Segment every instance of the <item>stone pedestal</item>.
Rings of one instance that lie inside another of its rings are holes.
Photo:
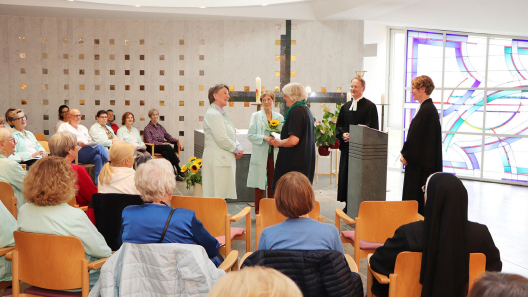
[[[353,218],[357,217],[360,205],[362,201],[386,201],[387,158],[388,138],[388,134],[362,125],[350,125],[350,136],[348,162],[349,162],[348,177],[347,210],[347,215]]]

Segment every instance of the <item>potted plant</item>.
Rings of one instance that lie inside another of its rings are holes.
[[[321,156],[327,156],[330,154],[329,147],[334,149],[339,147],[339,141],[336,137],[336,133],[335,133],[338,114],[339,114],[340,106],[338,106],[336,112],[331,112],[328,107],[324,109],[325,112],[321,121],[314,119],[315,123],[315,142],[318,147],[318,151]]]
[[[184,182],[186,182],[186,187],[189,191],[192,186],[193,188],[193,195],[199,197],[203,197],[202,186],[202,177],[201,173],[202,167],[202,159],[198,159],[195,157],[191,157],[186,165],[182,166],[181,171],[185,173]]]

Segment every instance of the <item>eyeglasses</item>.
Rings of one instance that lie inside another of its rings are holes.
[[[12,137],[8,138],[4,141],[8,141],[13,143],[16,144],[16,140]]]
[[[426,190],[426,186],[424,184],[421,188],[423,193],[424,192],[425,194]]]
[[[71,115],[72,117],[79,118],[83,115],[79,114],[77,115]]]
[[[107,119],[109,117],[105,116],[100,116],[99,118],[103,119]]]
[[[27,116],[23,116],[23,117],[16,118],[15,120],[17,120],[21,121],[27,119]]]

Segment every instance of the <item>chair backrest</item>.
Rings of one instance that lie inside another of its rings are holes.
[[[8,211],[12,214],[15,219],[17,218],[17,200],[15,196],[12,188],[10,184],[6,182],[0,182],[0,200],[4,205]]]
[[[34,133],[34,135],[37,141],[46,141],[46,138],[44,133]]]
[[[83,259],[85,259],[85,253],[83,245],[80,239],[70,236],[52,235],[15,231],[14,235],[16,250],[18,254],[18,276],[20,280],[31,285],[53,290],[64,290],[82,288],[82,283]],[[85,260],[87,265],[89,261]]]
[[[397,278],[391,278],[390,291],[396,290],[398,296],[419,297],[421,294],[422,286],[419,281],[421,268],[422,253],[418,252],[402,252],[397,257],[395,265],[394,274]],[[471,290],[474,282],[485,270],[486,258],[484,254],[480,253],[470,253],[469,282],[469,290]],[[396,284],[393,284],[393,279],[396,279]],[[392,287],[394,285],[397,287]]]
[[[360,223],[356,222],[356,229],[359,229],[361,233],[361,240],[384,243],[387,238],[389,238],[393,236],[397,228],[403,225],[416,221],[418,210],[418,201],[364,201],[360,204],[358,216]]]
[[[204,227],[213,237],[224,236],[226,231],[225,220],[225,216],[228,215],[227,205],[224,199],[220,198],[216,198],[188,196],[181,196],[173,195],[171,202],[171,206],[174,208],[184,208],[194,211],[197,219],[202,223]]]
[[[49,153],[50,152],[49,145],[48,141],[43,140],[45,141],[38,140],[40,141],[38,142],[42,145],[45,150],[45,151]]]
[[[286,220],[287,218],[278,212],[274,199],[265,198],[260,200],[259,209],[259,214],[257,215],[256,236],[256,246],[258,249],[258,240],[264,228],[278,224]],[[308,214],[311,219],[318,221],[320,216],[320,205],[318,201],[315,201],[313,210]]]
[[[109,247],[114,251],[118,250],[120,246],[119,239],[122,221],[122,212],[127,206],[134,205],[141,205],[143,202],[139,195],[117,194],[110,194],[96,193],[92,195],[89,207],[93,209],[95,221],[95,225],[98,230],[103,236]]]

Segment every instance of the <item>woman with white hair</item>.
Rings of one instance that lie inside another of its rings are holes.
[[[77,190],[75,196],[76,201],[79,206],[88,206],[91,200],[93,194],[98,192],[97,188],[94,184],[90,176],[83,166],[71,163],[78,157],[78,154],[80,147],[77,142],[77,137],[72,133],[68,131],[63,131],[52,136],[49,142],[49,146],[51,155],[63,158],[65,158],[67,162],[75,173],[77,177],[76,188]]]
[[[288,108],[285,115],[285,119],[281,134],[281,139],[274,139],[273,144],[275,148],[279,148],[273,179],[272,192],[275,192],[275,187],[278,180],[287,173],[293,171],[298,171],[305,175],[312,184],[313,182],[315,167],[315,147],[314,124],[313,116],[307,104],[307,93],[304,87],[299,83],[290,83],[283,87],[284,99]]]
[[[23,187],[23,181],[27,172],[15,161],[9,159],[7,158],[15,152],[16,140],[12,137],[12,128],[0,128],[0,181],[6,182],[10,184],[13,190],[15,197],[17,197],[17,210],[26,202],[22,193]]]
[[[173,190],[176,185],[174,171],[170,162],[164,159],[156,159],[140,165],[135,173],[135,184],[145,204],[129,206],[124,209],[122,213],[121,242],[126,242],[143,244],[152,243],[172,243],[195,244],[203,246],[212,262],[217,266],[221,263],[217,256],[220,250],[220,245],[217,239],[211,236],[196,217],[194,211],[182,208],[174,209],[168,205],[172,198]]]
[[[122,141],[118,141],[111,146],[109,152],[109,162],[104,165],[99,176],[98,189],[100,193],[115,193],[136,195],[140,194],[136,187],[134,180],[135,170],[132,168],[134,164],[134,155],[135,149],[132,144]]]

